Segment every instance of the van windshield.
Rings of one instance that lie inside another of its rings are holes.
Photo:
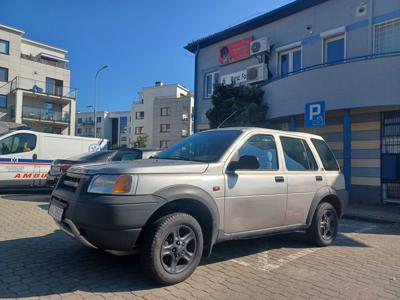
[[[217,131],[207,131],[198,133],[186,138],[154,156],[153,158],[158,159],[184,160],[191,161],[205,162],[209,163],[218,161],[230,146],[243,132],[239,130],[219,130]]]

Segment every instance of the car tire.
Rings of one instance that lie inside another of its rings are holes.
[[[145,234],[141,257],[142,267],[151,279],[164,285],[169,285],[178,283],[188,278],[194,271],[198,265],[201,259],[203,250],[203,239],[202,230],[197,220],[188,214],[182,213],[174,213],[163,217],[152,224]]]
[[[327,246],[331,245],[334,241],[337,235],[338,229],[338,221],[339,219],[335,208],[329,203],[325,202],[319,204],[314,214],[312,222],[310,227],[306,231],[310,241],[319,246]]]

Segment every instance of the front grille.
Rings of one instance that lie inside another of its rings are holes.
[[[59,184],[59,188],[60,188],[68,190],[75,192],[81,185],[83,185],[87,178],[88,177],[84,175],[69,173],[65,173],[61,178]]]

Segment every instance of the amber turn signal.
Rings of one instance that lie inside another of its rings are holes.
[[[113,193],[128,193],[131,191],[132,183],[132,176],[126,175],[121,175],[117,180],[113,188]]]

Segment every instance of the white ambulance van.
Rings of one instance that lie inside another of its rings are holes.
[[[108,140],[73,136],[69,136],[45,133],[26,130],[17,130],[0,135],[0,188],[9,188],[24,186],[41,186],[45,185],[48,172],[52,161],[56,159],[61,159],[87,152],[105,150],[107,147]]]

